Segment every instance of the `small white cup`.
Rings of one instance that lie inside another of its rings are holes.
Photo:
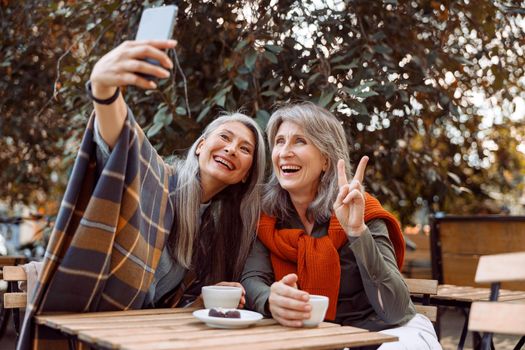
[[[303,321],[303,325],[306,327],[315,327],[324,320],[329,303],[329,298],[325,296],[319,295],[310,295],[310,299],[309,302],[312,308],[310,314],[311,312],[311,317],[308,319]]]
[[[242,294],[242,288],[238,287],[224,286],[204,286],[202,289],[202,295],[204,303],[206,309],[215,308],[235,309],[238,305]]]

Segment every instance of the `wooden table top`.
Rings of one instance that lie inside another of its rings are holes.
[[[438,294],[430,297],[433,299],[454,300],[467,302],[482,301],[489,301],[490,288],[480,288],[468,286],[461,286],[444,284],[438,286]],[[525,291],[514,291],[501,289],[499,293],[498,301],[508,301],[525,300]]]
[[[240,329],[223,329],[211,328],[193,317],[192,312],[196,309],[147,309],[143,310],[36,316],[37,323],[59,330],[68,335],[73,336],[86,343],[109,349],[147,350],[162,349],[241,349],[259,350],[282,349],[329,349],[380,344],[386,342],[397,341],[397,337],[348,326],[340,326],[336,324],[324,322],[314,328],[290,328],[281,326],[272,319],[262,319],[251,327]]]

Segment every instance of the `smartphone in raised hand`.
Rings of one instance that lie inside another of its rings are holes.
[[[174,5],[169,5],[158,7],[145,9],[142,14],[135,40],[166,40],[171,39],[175,23],[178,10],[178,7]],[[149,63],[160,66],[160,64],[157,60],[151,59],[144,59]],[[138,73],[136,73],[150,80],[155,80],[154,76]]]

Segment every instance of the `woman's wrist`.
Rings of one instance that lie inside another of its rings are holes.
[[[346,231],[347,235],[351,237],[358,237],[362,235],[368,228],[364,222],[361,226],[357,227],[348,227]]]
[[[88,81],[86,84],[86,91],[91,100],[92,100],[96,103],[104,105],[109,105],[113,103],[117,99],[120,94],[120,89],[117,87],[106,86]]]
[[[101,85],[93,82],[91,82],[92,90],[93,95],[97,98],[100,99],[106,99],[112,97],[118,87],[104,86]]]

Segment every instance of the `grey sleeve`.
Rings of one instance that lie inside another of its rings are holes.
[[[265,316],[270,317],[271,315],[267,306],[267,302],[270,294],[270,287],[274,280],[274,275],[269,252],[267,248],[257,239],[252,248],[245,265],[243,273],[241,278],[241,282],[246,292],[246,307],[262,314]]]
[[[96,145],[96,151],[97,165],[101,170],[109,159],[111,152],[109,147],[100,134],[98,123],[98,120],[95,116],[94,125],[94,141]]]
[[[360,237],[351,240],[350,247],[354,254],[357,262],[367,297],[377,314],[386,322],[392,324],[403,323],[406,318],[407,314],[411,315],[415,314],[415,310],[410,298],[408,288],[397,266],[395,254],[393,247],[388,235],[388,231],[385,223],[381,220],[373,220],[367,223],[368,228]]]

